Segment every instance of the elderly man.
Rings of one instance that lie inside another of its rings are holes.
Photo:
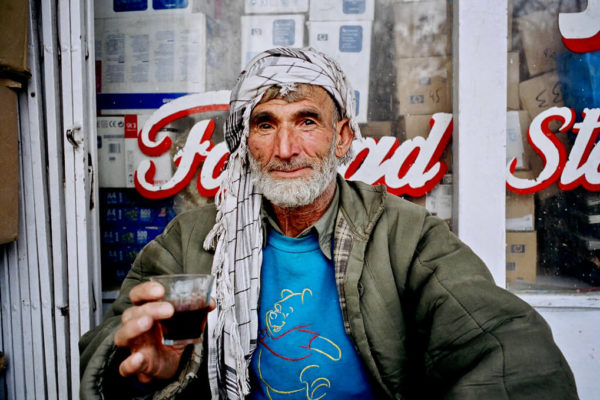
[[[353,93],[337,63],[313,49],[272,49],[254,58],[242,73],[232,93],[225,138],[231,153],[216,205],[181,214],[140,253],[104,323],[81,338],[82,398],[119,397],[264,399],[287,398],[380,398],[577,399],[573,377],[545,322],[531,307],[496,285],[480,259],[448,230],[445,224],[424,209],[386,193],[384,188],[346,181],[335,174],[338,166],[349,159],[352,141],[361,136],[355,118]],[[171,317],[174,308],[162,301],[163,287],[146,280],[155,274],[212,272],[216,279],[215,310],[210,313],[204,344],[179,347],[161,345],[157,321]]]

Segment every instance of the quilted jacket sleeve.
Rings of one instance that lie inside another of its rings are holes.
[[[554,341],[549,326],[533,308],[516,296],[496,286],[483,262],[464,244],[457,239],[438,218],[429,217],[425,219],[421,240],[418,246],[408,284],[414,300],[415,323],[418,334],[418,341],[424,350],[424,372],[431,385],[425,386],[424,398],[472,399],[577,399],[577,394],[573,376],[567,363]]]

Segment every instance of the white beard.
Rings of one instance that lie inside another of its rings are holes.
[[[272,203],[280,207],[287,208],[298,207],[308,205],[314,202],[325,190],[335,178],[339,163],[335,153],[335,139],[327,156],[323,159],[319,159],[313,164],[308,160],[297,160],[289,162],[282,162],[272,161],[265,166],[261,165],[248,151],[248,157],[252,174],[253,174],[255,187]],[[271,176],[268,171],[273,169],[290,170],[299,168],[310,165],[313,170],[313,175],[309,177],[289,178],[276,179]]]

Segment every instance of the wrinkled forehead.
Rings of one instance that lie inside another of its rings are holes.
[[[293,87],[289,87],[284,90],[280,85],[273,85],[266,90],[256,105],[262,104],[275,99],[279,99],[291,103],[308,99],[327,107],[336,110],[340,115],[340,107],[333,96],[325,89],[320,86],[301,83],[296,83]]]

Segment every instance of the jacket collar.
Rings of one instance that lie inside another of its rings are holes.
[[[374,186],[356,181],[348,181],[339,175],[337,179],[340,192],[340,210],[344,215],[353,233],[365,241],[369,237],[377,221],[383,212],[385,198],[387,193],[384,185]]]

